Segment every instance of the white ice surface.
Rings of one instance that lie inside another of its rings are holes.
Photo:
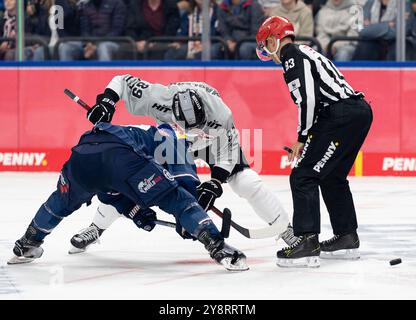
[[[358,214],[362,258],[357,261],[335,261],[321,260],[321,267],[317,269],[280,269],[275,264],[275,251],[284,244],[273,239],[255,240],[246,239],[232,229],[228,242],[244,251],[248,257],[249,271],[241,273],[230,273],[212,262],[199,242],[184,241],[171,229],[159,226],[151,234],[138,229],[128,219],[120,219],[103,234],[101,244],[91,247],[87,253],[71,256],[67,254],[70,236],[91,223],[96,205],[84,207],[63,221],[46,240],[44,246],[45,252],[42,258],[30,264],[9,266],[5,262],[10,258],[14,241],[21,237],[38,208],[55,188],[57,174],[0,173],[0,299],[204,299],[416,299],[416,178],[351,178],[351,184]],[[223,196],[216,205],[221,208],[228,206],[232,211],[234,220],[247,227],[264,227],[263,223],[253,212],[246,202],[234,195],[227,185]],[[289,213],[292,209],[288,178],[265,176],[264,180],[279,196]],[[327,212],[322,204],[322,240],[332,235]],[[401,257],[403,263],[393,267],[389,265],[389,260]],[[159,219],[172,220],[166,213],[159,213]]]

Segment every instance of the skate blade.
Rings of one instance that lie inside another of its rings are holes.
[[[35,260],[35,258],[28,258],[23,256],[19,257],[18,256],[14,256],[6,263],[9,265],[22,264],[29,263]]]
[[[68,251],[68,254],[72,255],[73,254],[77,254],[86,252],[86,251],[88,247],[84,248],[76,248],[75,246],[71,245]]]
[[[246,262],[246,258],[242,258],[238,259],[233,265],[231,262],[233,258],[229,257],[222,259],[220,263],[226,270],[231,271],[238,272],[250,270]]]
[[[325,259],[352,260],[356,260],[360,258],[360,254],[359,249],[342,249],[344,250],[339,250],[331,252],[327,252],[321,251],[320,258]]]
[[[309,256],[311,257],[306,257],[295,259],[290,259],[278,258],[277,261],[277,266],[285,268],[303,268],[307,267],[312,268],[316,268],[320,267],[320,263],[319,256]]]

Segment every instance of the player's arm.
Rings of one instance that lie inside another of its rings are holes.
[[[226,181],[239,160],[240,150],[239,138],[237,129],[235,127],[232,115],[230,114],[224,128],[220,129],[220,134],[218,138],[218,145],[215,153],[215,164],[211,177],[218,180],[222,183]]]
[[[236,164],[237,164],[240,158],[240,148],[238,136],[238,132],[234,125],[232,115],[230,114],[228,119],[224,128],[219,129],[219,134],[217,138],[211,146],[211,151],[215,158],[215,164],[211,170],[211,180],[205,182],[198,186],[197,190],[198,192],[198,203],[206,210],[211,209],[216,199],[222,195],[223,191],[221,184],[226,182]]]
[[[285,73],[285,80],[293,100],[298,107],[298,115],[297,142],[293,144],[292,148],[293,152],[289,157],[289,162],[299,156],[308,137],[308,132],[312,126],[315,118],[315,105],[316,101],[315,96],[315,81],[313,77],[311,62],[297,51],[293,46],[285,53],[285,57],[282,63]]]
[[[308,59],[300,55],[292,49],[285,58],[282,64],[285,71],[285,80],[293,100],[298,107],[299,119],[297,132],[298,134],[298,142],[305,143],[307,139],[309,129],[313,126],[316,99],[315,98],[315,81],[312,74],[311,63]]]
[[[114,77],[107,86],[104,93],[98,95],[97,98],[96,103],[88,113],[87,117],[92,123],[103,122],[110,122],[115,111],[115,105],[120,99],[124,101],[126,107],[131,115],[152,116],[150,107],[155,103],[168,103],[170,100],[170,95],[167,87],[159,84],[154,84],[132,76],[127,74]]]

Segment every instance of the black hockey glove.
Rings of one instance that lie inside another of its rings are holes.
[[[157,219],[155,211],[149,208],[147,209],[140,209],[137,214],[134,215],[133,220],[137,227],[149,232],[153,230],[155,226],[155,220]]]
[[[197,187],[198,198],[198,202],[205,211],[207,211],[211,209],[214,204],[215,200],[221,196],[223,192],[223,190],[220,182],[218,181],[213,179],[205,182],[201,184]]]
[[[96,103],[87,113],[87,119],[95,125],[100,122],[111,122],[113,115],[115,111],[115,106],[116,102],[112,96],[106,92],[98,95],[96,99]]]

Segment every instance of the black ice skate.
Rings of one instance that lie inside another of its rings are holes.
[[[207,231],[202,231],[198,237],[198,240],[203,244],[210,254],[211,258],[215,260],[217,263],[222,265],[226,270],[231,271],[245,271],[249,269],[246,263],[246,256],[240,251],[226,244],[224,240],[218,239],[213,239]]]
[[[77,234],[72,237],[70,241],[71,242],[71,246],[68,253],[71,254],[75,254],[85,252],[89,246],[95,243],[99,242],[99,238],[105,230],[99,228],[93,223],[87,228],[82,230]]]
[[[321,251],[320,257],[326,259],[349,259],[354,260],[360,258],[360,254],[358,249],[360,245],[358,234],[354,232],[342,236],[336,235],[330,239],[320,243]]]
[[[277,252],[277,265],[281,267],[319,267],[320,265],[319,259],[320,249],[318,238],[318,234],[305,234],[297,238],[299,239],[291,246],[283,249]]]
[[[35,236],[38,231],[32,226],[29,226],[24,236],[15,242],[15,245],[13,249],[14,256],[6,263],[11,264],[19,264],[32,262],[34,260],[41,257],[44,251],[41,247],[43,241],[38,241],[34,240]]]

